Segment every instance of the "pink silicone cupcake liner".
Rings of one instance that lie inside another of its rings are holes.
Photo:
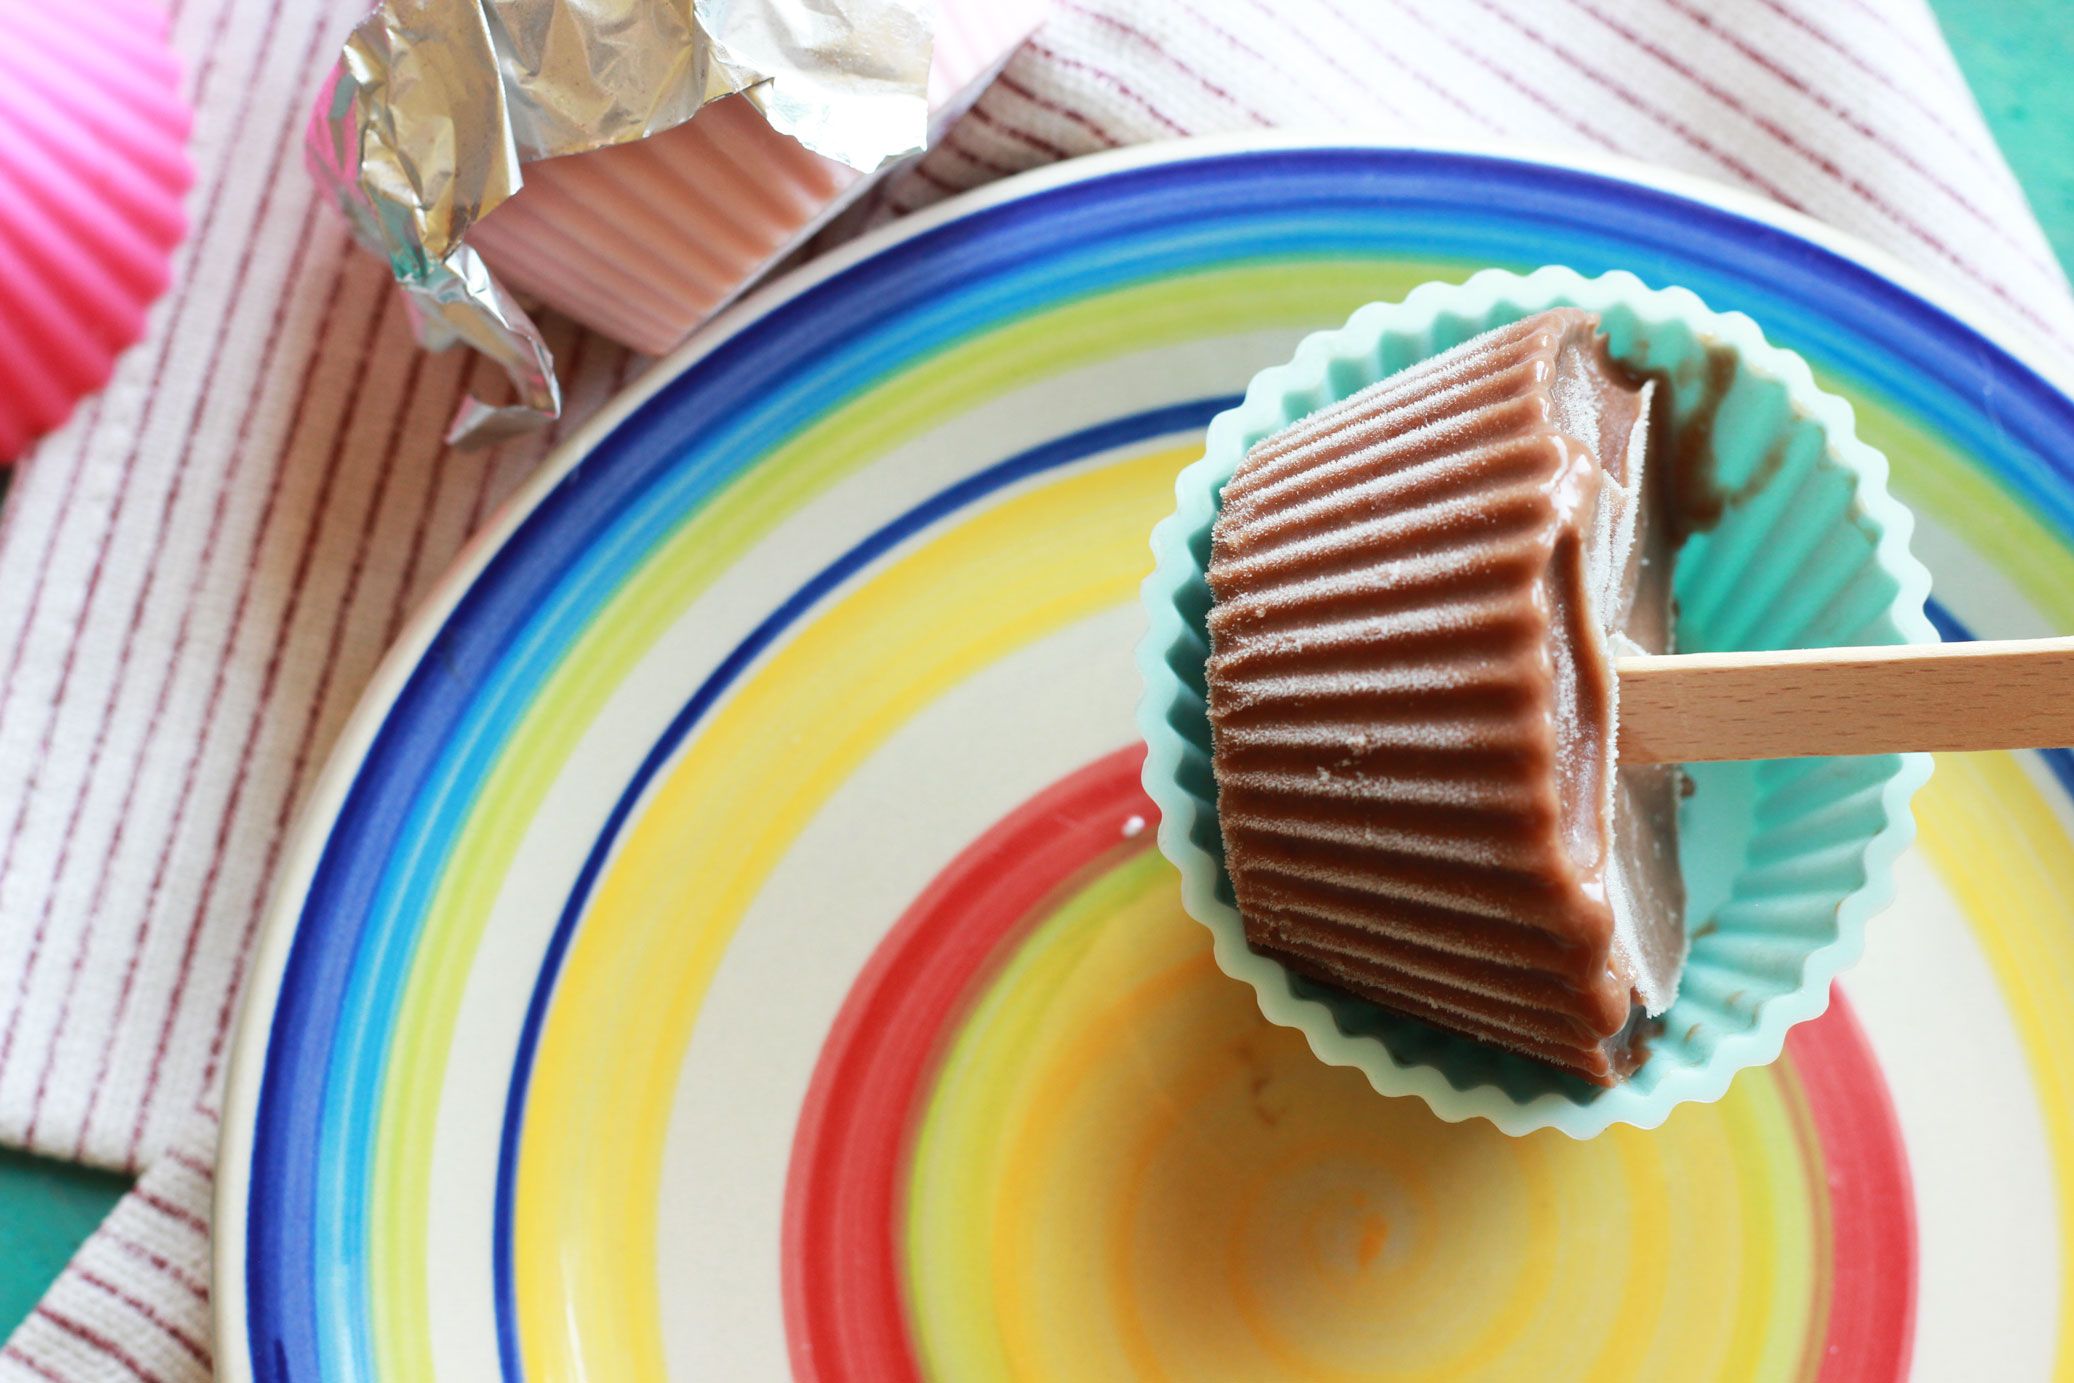
[[[661,354],[853,199],[872,179],[772,131],[748,100],[729,96],[684,124],[645,140],[529,165],[522,189],[472,230],[468,241],[507,285],[645,354]],[[938,12],[929,82],[932,128],[938,130],[963,110],[1041,19],[1047,0],[943,0]]]
[[[0,462],[13,460],[106,381],[120,352],[144,334],[146,312],[167,285],[171,252],[185,231],[181,201],[192,179],[184,148],[191,118],[178,93],[178,69],[164,44],[165,16],[155,5],[126,0],[47,6],[36,0],[0,0],[0,380]]]

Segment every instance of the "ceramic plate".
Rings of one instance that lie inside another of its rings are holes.
[[[1125,152],[1014,180],[907,221],[748,301],[591,426],[476,546],[385,667],[313,799],[269,927],[234,1066],[218,1204],[220,1357],[234,1378],[929,1378],[2036,1377],[2072,1364],[2074,1168],[2074,764],[2064,755],[1946,757],[1917,803],[1922,834],[1845,996],[1719,1102],[1587,1142],[1446,1123],[1318,1061],[1217,970],[1153,842],[1132,727],[1145,544],[1209,418],[1306,333],[1429,279],[1552,262],[1682,284],[1806,355],[1892,461],[1949,637],[2074,630],[2074,401],[1884,259],[1757,203],[1627,168],[1442,151],[1250,141]]]

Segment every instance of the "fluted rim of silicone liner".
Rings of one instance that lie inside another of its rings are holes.
[[[1630,1083],[1597,1092],[1588,1101],[1554,1090],[1520,1101],[1488,1082],[1458,1088],[1437,1065],[1400,1061],[1378,1036],[1344,1032],[1331,1006],[1295,992],[1284,966],[1250,949],[1238,910],[1217,896],[1224,866],[1195,840],[1200,828],[1216,835],[1215,806],[1181,784],[1181,771],[1196,750],[1171,723],[1170,712],[1196,696],[1174,673],[1168,656],[1182,641],[1202,638],[1179,613],[1179,597],[1204,575],[1189,542],[1215,520],[1220,490],[1253,438],[1292,423],[1284,399],[1328,386],[1329,368],[1346,359],[1373,359],[1385,334],[1426,332],[1444,314],[1480,319],[1502,303],[1631,310],[1643,321],[1677,321],[1733,349],[1754,372],[1782,383],[1794,408],[1823,427],[1830,457],[1854,476],[1857,505],[1878,530],[1872,560],[1898,583],[1887,615],[1911,644],[1939,641],[1925,610],[1931,574],[1909,548],[1914,516],[1888,490],[1888,459],[1858,436],[1852,404],[1818,386],[1802,356],[1768,342],[1756,322],[1744,313],[1717,313],[1684,287],[1652,288],[1627,270],[1587,278],[1564,266],[1547,266],[1525,275],[1487,268],[1459,284],[1429,281],[1398,302],[1367,304],[1340,327],[1306,336],[1288,362],[1255,374],[1240,404],[1217,415],[1208,426],[1204,455],[1176,477],[1177,509],[1155,527],[1150,543],[1157,564],[1140,588],[1150,625],[1135,654],[1145,687],[1136,716],[1148,750],[1141,781],[1160,811],[1158,848],[1180,871],[1184,909],[1212,932],[1216,965],[1250,986],[1269,1021],[1300,1031],[1319,1060],[1360,1070],[1381,1095],[1417,1097],[1449,1123],[1482,1118],[1513,1137],[1549,1128],[1586,1140],[1619,1123],[1653,1129],[1684,1103],[1713,1103],[1726,1093],[1738,1072],[1775,1061],[1791,1028],[1826,1012],[1832,982],[1862,955],[1867,923],[1894,898],[1894,864],[1916,836],[1910,800],[1932,773],[1931,755],[1905,754],[1880,790],[1882,824],[1863,849],[1864,881],[1838,904],[1836,939],[1806,953],[1798,987],[1760,1003],[1753,1028],[1723,1037],[1701,1066],[1679,1066],[1647,1092]]]

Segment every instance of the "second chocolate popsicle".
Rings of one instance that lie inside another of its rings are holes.
[[[1591,314],[1560,308],[1490,332],[1310,416],[1252,448],[1223,492],[1210,565],[1209,712],[1226,863],[1251,945],[1293,969],[1397,1011],[1608,1083],[1634,1067],[1647,1023],[1673,1000],[1686,945],[1675,843],[1676,770],[1615,768],[1616,652],[1670,650],[1670,530],[1649,448],[1653,388],[1608,359]]]

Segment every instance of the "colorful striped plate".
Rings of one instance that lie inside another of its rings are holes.
[[[1628,167],[1259,139],[1120,153],[1017,179],[911,219],[770,289],[722,320],[585,432],[479,543],[384,668],[311,803],[270,924],[232,1075],[218,1213],[219,1356],[232,1378],[815,1378],[1716,1377],[2038,1377],[2074,1362],[2074,764],[2064,755],[1948,757],[1918,801],[1922,837],[1847,995],[1717,1103],[1588,1142],[1449,1124],[1317,1061],[1216,969],[1150,833],[1131,726],[1146,540],[1208,418],[1305,333],[1428,279],[1553,262],[1683,284],[1805,354],[1893,462],[1951,637],[2074,629],[2074,401],[1884,259],[1757,203]]]

